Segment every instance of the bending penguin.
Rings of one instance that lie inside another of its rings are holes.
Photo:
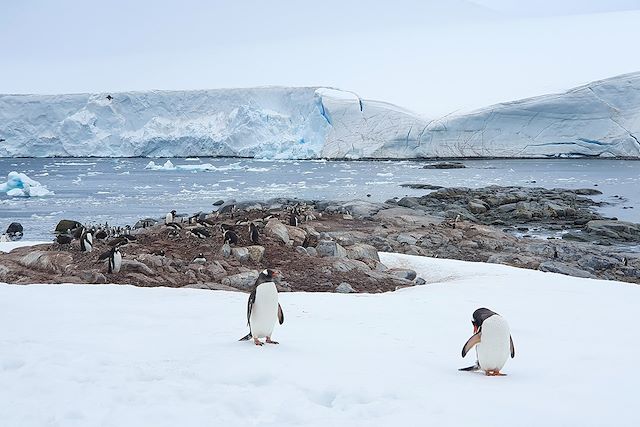
[[[278,275],[277,271],[266,269],[260,273],[255,283],[255,286],[248,299],[247,314],[248,325],[250,328],[250,333],[239,340],[242,341],[253,338],[255,345],[262,346],[264,343],[259,340],[259,338],[266,338],[266,343],[275,344],[279,343],[270,339],[277,319],[281,326],[284,321],[284,315],[281,307],[278,301],[278,292],[274,280]]]
[[[476,345],[477,359],[475,366],[459,369],[464,371],[483,370],[489,376],[501,376],[505,375],[500,372],[509,357],[515,358],[515,349],[508,324],[504,318],[498,314],[486,308],[480,308],[474,311],[472,323],[474,328],[474,333],[464,345],[462,351],[462,357],[465,357],[468,352]]]
[[[93,237],[91,232],[86,232],[88,231],[84,228],[80,238],[80,245],[82,252],[87,252],[87,253],[92,251],[93,241]]]

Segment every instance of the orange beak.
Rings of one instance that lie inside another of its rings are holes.
[[[478,327],[474,324],[473,323],[474,333],[474,334],[478,332]]]

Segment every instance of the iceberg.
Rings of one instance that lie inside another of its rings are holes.
[[[363,99],[353,92],[327,87],[273,87],[185,91],[159,91],[62,95],[0,95],[0,157],[177,157],[224,156],[266,159],[385,159],[509,157],[519,158],[578,157],[640,158],[640,72],[594,82],[562,93],[498,104],[473,112],[436,118],[427,118],[389,103]]]
[[[0,193],[4,193],[13,197],[37,197],[54,195],[54,192],[50,191],[40,184],[39,182],[32,179],[25,174],[13,171],[8,174],[7,182],[3,183],[0,183]]]

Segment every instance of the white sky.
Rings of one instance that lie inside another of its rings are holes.
[[[429,0],[363,1],[325,0],[313,3],[294,0],[195,1],[131,1],[113,0],[92,4],[82,1],[27,1],[4,3],[0,17],[0,93],[59,93],[161,89],[191,89],[277,85],[325,85],[352,90],[366,98],[389,101],[429,116],[482,107],[492,103],[562,90],[597,79],[640,70],[637,44],[640,39],[640,0],[542,0],[538,1],[492,0]]]

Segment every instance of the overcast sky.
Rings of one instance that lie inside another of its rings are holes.
[[[387,0],[307,2],[296,0],[189,1],[86,1],[25,1],[4,3],[0,15],[0,93],[49,93],[104,92],[156,89],[191,89],[280,85],[324,85],[352,90],[366,98],[389,101],[431,117],[476,108],[492,103],[558,91],[592,80],[640,70],[637,42],[640,38],[640,0],[542,0],[536,1],[496,0]]]

